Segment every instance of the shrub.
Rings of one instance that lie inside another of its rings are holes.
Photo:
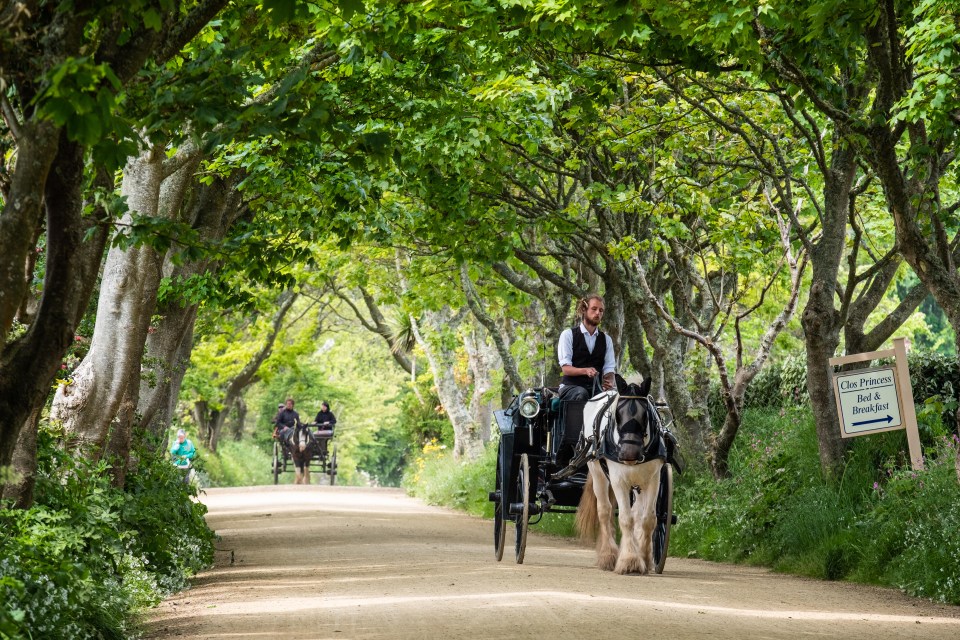
[[[942,424],[947,426],[947,431],[952,430],[957,409],[960,404],[960,359],[933,352],[911,352],[908,357],[912,388],[917,410],[921,417],[936,414]],[[806,362],[803,356],[791,356],[779,362],[769,364],[761,370],[747,388],[744,399],[744,409],[780,408],[805,405],[808,401],[806,374]],[[719,385],[714,383],[709,390],[708,406],[712,423],[717,429],[722,425],[725,415]],[[943,431],[926,433],[931,441],[937,436],[944,435]],[[931,421],[921,422],[921,430]]]
[[[201,480],[201,485],[217,487],[228,486],[248,486],[272,484],[272,439],[255,440],[251,438],[241,440],[225,439],[220,442],[217,452],[201,451],[201,460],[195,467]]]
[[[156,602],[169,591],[183,587],[187,576],[211,562],[213,534],[203,522],[204,507],[190,499],[196,491],[183,483],[179,471],[161,459],[141,451],[139,469],[129,475],[126,491],[112,487],[106,463],[74,458],[56,447],[50,435],[41,431],[35,505],[28,510],[0,509],[0,636],[12,638],[122,638],[130,636],[135,610]]]
[[[820,474],[816,435],[811,416],[805,408],[788,410],[749,410],[730,459],[732,477],[718,482],[707,476],[682,476],[676,484],[675,508],[679,519],[671,538],[671,553],[721,561],[747,562],[824,579],[848,579],[900,588],[910,594],[953,604],[960,603],[960,542],[955,535],[960,523],[960,504],[955,467],[956,437],[941,437],[927,446],[927,470],[920,472],[910,471],[904,432],[890,432],[853,440],[840,478],[834,482],[825,481]]]
[[[954,604],[960,603],[960,539],[956,536],[960,528],[960,501],[957,497],[957,479],[954,461],[958,440],[954,437],[940,439],[939,455],[928,459],[925,471],[916,471],[887,467],[885,481],[875,483],[870,508],[864,515],[861,527],[875,540],[866,550],[863,573],[871,579],[879,575],[884,582],[898,586],[909,594]]]

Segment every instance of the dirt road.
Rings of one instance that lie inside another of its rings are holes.
[[[502,564],[493,558],[492,523],[419,503],[394,490],[335,487],[278,487],[207,490],[208,522],[222,536],[215,568],[196,577],[193,588],[167,600],[151,614],[145,625],[147,638],[270,639],[384,639],[565,638],[606,637],[641,638],[649,634],[671,640],[694,638],[914,638],[927,640],[960,638],[960,608],[932,605],[889,590],[785,577],[757,569],[670,558],[663,576],[620,576],[595,569],[593,552],[566,541],[530,534],[524,565],[513,564],[511,538]]]

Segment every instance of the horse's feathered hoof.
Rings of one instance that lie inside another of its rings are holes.
[[[612,571],[617,563],[618,550],[615,548],[606,552],[598,551],[597,565],[601,570],[608,571]]]
[[[614,569],[615,573],[622,575],[634,574],[645,575],[648,573],[647,563],[639,558],[635,558],[622,561],[618,561]]]

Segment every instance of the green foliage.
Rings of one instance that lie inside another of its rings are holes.
[[[430,374],[420,375],[416,383],[419,389],[419,395],[411,393],[405,394],[400,401],[400,414],[398,418],[398,425],[416,447],[431,441],[435,441],[447,446],[452,446],[454,442],[452,425],[444,412]]]
[[[369,475],[371,479],[379,486],[385,486],[396,487],[400,485],[403,474],[408,464],[411,450],[415,449],[415,444],[411,441],[408,430],[403,427],[399,421],[385,424],[372,434],[372,439],[368,442],[357,452],[357,468]]]
[[[862,526],[875,542],[865,550],[862,573],[869,578],[877,577],[902,589],[907,593],[953,604],[960,603],[960,541],[956,534],[960,527],[960,502],[957,498],[957,479],[954,462],[958,440],[954,437],[942,440],[936,457],[929,460],[928,468],[922,472],[890,468],[885,482],[877,484],[873,495],[873,508],[864,518]]]
[[[931,420],[935,416],[941,420],[944,426],[952,424],[960,401],[960,358],[936,353],[924,352],[912,352],[908,358],[912,386],[919,419],[924,422],[929,414]]]
[[[202,468],[198,473],[202,486],[223,487],[266,485],[273,483],[271,468],[272,462],[271,449],[265,446],[263,442],[246,439],[238,441],[226,437],[219,442],[217,453],[202,452]]]
[[[69,139],[93,148],[93,157],[111,168],[122,167],[126,156],[135,154],[137,149],[134,133],[129,125],[116,115],[118,108],[117,94],[122,85],[108,64],[96,64],[91,57],[69,57],[54,66],[47,72],[44,89],[37,99],[41,116],[64,128]]]
[[[934,352],[913,351],[908,356],[911,381],[921,432],[927,442],[932,442],[934,438],[945,434],[953,422],[960,398],[960,360],[952,356]],[[803,356],[792,356],[781,361],[767,365],[748,386],[744,401],[744,409],[788,408],[806,404],[808,400],[806,385],[806,364]],[[712,424],[717,427],[722,425],[725,413],[720,394],[719,385],[715,384],[711,386],[708,402]]]
[[[472,462],[455,461],[450,449],[445,445],[432,441],[426,444],[407,468],[402,484],[409,492],[428,503],[456,508],[471,514],[492,517],[492,509],[487,499],[486,491],[479,491],[483,487],[493,487],[495,479],[496,446],[489,446],[482,458]]]
[[[744,409],[794,407],[806,403],[808,398],[806,386],[806,364],[803,356],[791,356],[781,361],[766,365],[751,382],[746,391],[744,399]],[[714,383],[711,387],[708,399],[708,406],[712,423],[718,429],[723,423],[726,412],[721,397],[719,384]]]
[[[11,638],[124,638],[131,634],[135,610],[157,602],[164,594],[185,587],[187,577],[212,562],[214,533],[204,523],[205,507],[191,500],[196,491],[183,483],[181,473],[161,458],[145,452],[139,452],[139,468],[129,476],[126,490],[112,488],[107,465],[74,458],[58,448],[49,434],[41,432],[35,506],[27,510],[0,509],[0,637]]]
[[[483,456],[473,461],[455,461],[450,450],[435,443],[427,443],[407,468],[402,485],[408,492],[430,504],[459,509],[471,514],[488,518],[493,518],[493,505],[488,498],[488,493],[495,487],[495,468],[497,452],[497,441],[488,444]],[[533,530],[542,533],[573,537],[573,516],[569,514],[547,513],[535,524]]]

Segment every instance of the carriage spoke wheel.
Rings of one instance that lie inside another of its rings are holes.
[[[494,490],[500,494],[499,500],[494,505],[494,547],[496,560],[501,562],[505,544],[505,534],[506,530],[504,512],[505,504],[509,504],[509,492],[502,485],[501,451],[498,445],[495,486]]]
[[[529,514],[530,504],[529,500],[530,478],[530,471],[529,460],[527,454],[522,454],[518,473],[517,498],[522,502],[523,506],[522,513],[516,514],[516,540],[515,544],[516,564],[523,564],[529,523]]]
[[[337,472],[337,449],[336,445],[334,445],[329,466],[329,474],[330,486],[334,486],[335,484]]]
[[[673,485],[671,464],[665,463],[661,470],[660,485],[656,505],[656,514],[657,520],[653,535],[653,553],[655,564],[655,573],[661,574],[667,559],[671,524],[673,518],[672,503]]]
[[[280,458],[279,460],[280,452],[280,446],[278,441],[274,441],[274,446],[272,470],[274,479],[274,484],[278,484],[279,475],[280,471]]]

